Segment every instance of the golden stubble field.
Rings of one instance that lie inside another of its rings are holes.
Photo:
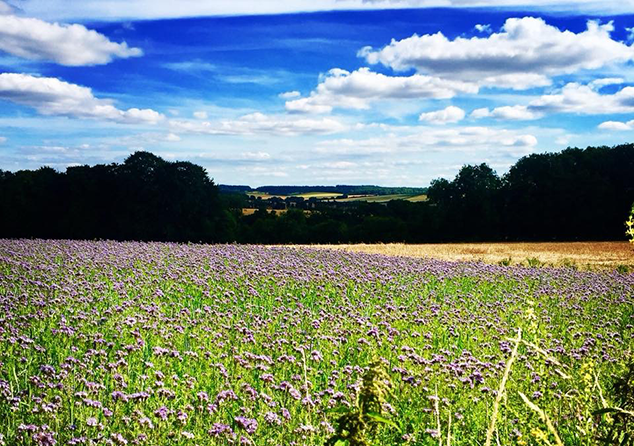
[[[573,266],[584,269],[612,269],[622,265],[627,266],[630,271],[634,271],[634,245],[625,242],[555,242],[533,243],[458,243],[436,244],[352,244],[330,245],[310,245],[314,248],[341,250],[397,256],[432,258],[455,261],[483,261],[489,263],[522,264],[526,265],[535,264],[554,266]]]

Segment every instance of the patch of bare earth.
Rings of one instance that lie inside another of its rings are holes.
[[[537,264],[555,266],[575,266],[579,268],[602,269],[610,269],[622,265],[634,270],[634,245],[627,242],[549,242],[545,243],[462,243],[440,244],[354,244],[332,245],[312,245],[313,248],[331,249],[399,256],[432,258],[455,261],[483,261],[488,263],[521,264]]]

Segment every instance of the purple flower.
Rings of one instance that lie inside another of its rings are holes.
[[[258,423],[255,419],[240,416],[236,417],[235,416],[235,421],[250,434],[252,434],[256,431],[258,427]]]

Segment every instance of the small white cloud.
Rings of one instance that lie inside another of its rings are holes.
[[[357,163],[346,161],[337,161],[335,162],[328,162],[324,163],[324,167],[331,169],[351,169],[356,167]]]
[[[610,85],[619,85],[624,83],[626,81],[622,78],[601,78],[593,81],[588,84],[591,88],[596,89],[600,89],[605,86]]]
[[[181,137],[173,133],[170,133],[165,136],[165,141],[170,142],[177,142],[181,141]]]
[[[203,111],[197,111],[193,113],[193,116],[198,119],[208,119],[208,115],[207,112]]]
[[[612,121],[607,121],[600,124],[598,128],[602,130],[623,131],[629,131],[634,129],[634,120],[626,122]]]
[[[498,119],[509,120],[531,120],[539,118],[537,114],[529,110],[527,106],[519,105],[514,106],[506,106],[498,107],[492,110],[491,116]]]
[[[419,121],[424,121],[433,124],[438,124],[455,123],[461,121],[465,116],[465,111],[458,107],[454,106],[449,106],[442,110],[435,111],[431,112],[423,113],[419,116]]]
[[[0,144],[4,143],[8,140],[7,139],[6,137],[1,137],[0,135]]]
[[[8,73],[0,73],[0,100],[4,100],[36,109],[40,114],[50,116],[64,116],[76,118],[90,118],[132,124],[155,124],[165,117],[154,110],[133,108],[126,110],[121,110],[115,107],[111,100],[95,98],[90,88],[68,83],[55,78],[36,77],[24,74]]]
[[[241,155],[241,159],[256,161],[263,161],[271,159],[271,155],[270,154],[266,152],[259,151],[257,152],[243,152]]]
[[[490,117],[502,120],[533,120],[541,117],[538,113],[531,111],[528,106],[520,105],[513,106],[503,106],[495,108],[492,111],[487,108],[481,108],[473,110],[470,116],[475,119],[478,119]]]
[[[288,92],[280,93],[278,96],[283,99],[292,99],[300,97],[301,95],[299,91],[290,91]]]
[[[492,29],[490,24],[476,24],[474,28],[480,33],[492,34]]]
[[[479,108],[474,110],[473,110],[470,115],[471,118],[478,119],[489,117],[491,114],[490,110],[487,108]]]
[[[555,139],[555,143],[559,145],[566,146],[569,144],[570,140],[571,139],[567,136],[561,136]]]
[[[51,23],[32,18],[24,18],[11,15],[0,15],[0,50],[24,59],[52,61],[62,65],[71,66],[85,66],[106,64],[117,58],[140,57],[143,53],[141,49],[128,47],[127,43],[118,43],[110,41],[107,37],[93,30],[89,30],[82,25],[74,24],[70,25]]]

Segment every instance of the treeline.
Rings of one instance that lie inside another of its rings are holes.
[[[231,219],[223,208],[217,186],[211,181],[203,168],[188,162],[168,162],[150,153],[138,152],[127,158],[123,164],[69,167],[63,174],[45,166],[35,171],[0,172],[0,237],[22,237],[86,239],[201,241],[230,240],[234,231],[226,226]]]
[[[522,158],[501,178],[487,165],[464,166],[452,181],[441,179],[433,181],[427,192],[429,201],[416,203],[399,200],[385,204],[361,202],[342,208],[331,208],[326,201],[309,212],[292,209],[280,215],[262,209],[251,215],[242,215],[245,193],[221,193],[202,167],[186,162],[168,162],[147,152],[134,153],[121,164],[70,167],[63,173],[46,167],[35,171],[0,172],[0,237],[22,237],[219,242],[279,243],[405,242],[536,240],[623,240],[626,220],[634,198],[634,144],[612,147],[590,147],[586,149],[567,149],[559,153],[535,154]]]

